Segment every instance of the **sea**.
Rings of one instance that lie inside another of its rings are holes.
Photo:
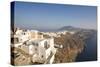
[[[92,34],[89,38],[86,39],[85,43],[86,43],[83,51],[79,54],[78,55],[76,59],[76,62],[89,61],[96,61],[97,59],[97,33]]]

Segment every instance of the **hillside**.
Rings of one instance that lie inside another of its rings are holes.
[[[56,54],[55,57],[54,63],[63,63],[70,62],[74,62],[76,57],[77,57],[77,54],[81,52],[83,50],[84,46],[85,43],[81,40],[83,39],[81,39],[77,36],[72,35],[74,36],[70,35],[72,34],[67,33],[66,35],[62,35],[61,37],[57,38],[55,38],[55,43],[58,44],[62,44],[63,45],[63,49],[58,49]]]
[[[57,30],[61,31],[65,30],[70,31],[80,31],[81,29],[82,28],[78,28],[71,26],[63,26],[65,27],[61,27],[61,28]]]

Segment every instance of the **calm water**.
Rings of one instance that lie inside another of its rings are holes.
[[[77,62],[80,61],[93,61],[97,60],[97,34],[96,33],[94,34],[89,38],[86,40],[86,45],[82,53],[77,56],[76,60]]]

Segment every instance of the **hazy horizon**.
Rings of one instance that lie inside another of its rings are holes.
[[[14,10],[15,8],[14,16],[15,16],[14,20],[15,26],[20,28],[35,29],[58,29],[64,26],[70,26],[82,28],[89,29],[97,29],[97,7],[95,6],[85,6],[73,5],[69,5],[55,4],[41,3],[21,2],[16,2],[15,0],[15,4],[14,8],[15,6]]]

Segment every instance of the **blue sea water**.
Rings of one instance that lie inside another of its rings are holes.
[[[94,34],[88,38],[85,42],[86,43],[84,48],[83,52],[78,55],[76,59],[76,62],[83,61],[96,61],[97,59],[97,34],[96,33]]]

